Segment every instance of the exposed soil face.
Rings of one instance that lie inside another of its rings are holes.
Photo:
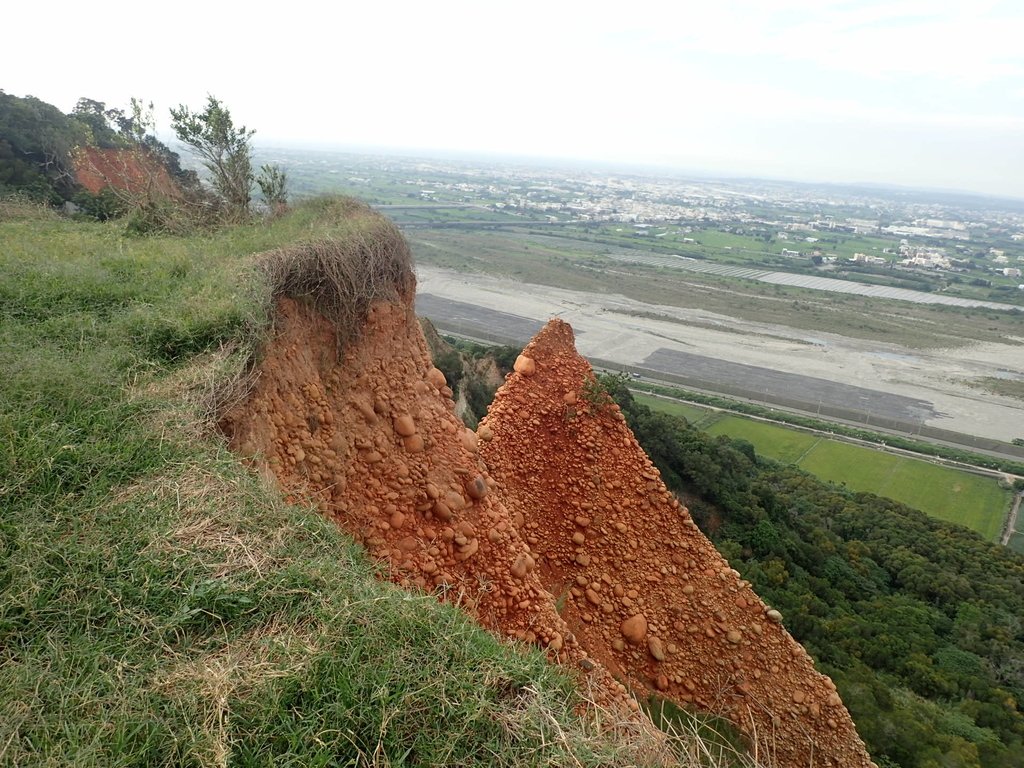
[[[541,583],[532,550],[518,533],[524,521],[511,515],[479,454],[478,437],[458,420],[444,375],[432,365],[422,333],[409,302],[377,303],[370,308],[362,333],[339,359],[334,328],[310,306],[288,298],[277,303],[277,332],[261,360],[259,381],[247,401],[226,415],[222,425],[234,449],[272,471],[284,489],[295,496],[314,498],[322,512],[336,521],[388,567],[391,579],[405,587],[436,592],[443,599],[459,603],[494,633],[538,644],[553,658],[591,678],[598,703],[635,713],[637,705],[601,665],[595,664],[556,612],[554,599]]]
[[[481,450],[529,546],[543,585],[565,603],[560,614],[579,643],[616,676],[681,704],[724,716],[746,733],[761,760],[779,766],[868,766],[871,761],[831,680],[816,671],[808,654],[781,626],[779,613],[770,610],[719,554],[664,485],[613,403],[602,403],[599,393],[587,384],[594,379],[589,364],[576,352],[571,327],[554,319],[527,346],[478,429]]]
[[[140,152],[124,149],[106,149],[95,147],[84,147],[77,150],[74,159],[76,181],[92,194],[98,194],[107,186],[133,194],[155,193],[166,197],[180,196],[180,191],[165,168],[159,163]]]
[[[284,298],[277,302],[276,334],[263,353],[258,382],[247,400],[225,416],[221,424],[233,448],[273,473],[288,494],[311,499],[387,566],[391,580],[460,604],[492,632],[536,644],[589,681],[598,703],[643,719],[620,681],[728,718],[749,736],[762,763],[779,766],[869,766],[870,761],[832,682],[815,671],[808,655],[702,534],[666,488],[613,404],[601,404],[587,385],[593,372],[575,350],[570,326],[553,320],[524,351],[477,432],[466,429],[458,418],[443,373],[433,366],[410,301],[378,302],[370,307],[360,336],[340,355],[335,327],[307,302]]]

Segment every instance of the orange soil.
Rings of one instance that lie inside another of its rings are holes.
[[[75,151],[74,162],[76,181],[92,194],[97,194],[107,187],[126,191],[136,195],[150,193],[173,197],[180,194],[176,184],[162,165],[140,151],[124,149],[106,149],[95,147],[82,147]]]
[[[760,758],[779,766],[868,766],[871,761],[831,680],[815,671],[808,653],[781,627],[779,613],[770,610],[719,554],[664,485],[659,474],[633,436],[616,404],[585,398],[584,385],[594,377],[589,364],[576,352],[571,327],[553,319],[525,349],[479,428],[482,454],[503,490],[506,504],[526,524],[522,531],[533,551],[544,586],[566,600],[561,615],[581,644],[617,677],[681,704],[724,716],[746,733]]]
[[[454,404],[442,373],[434,367],[410,303],[379,303],[371,307],[360,337],[338,360],[334,328],[315,310],[288,298],[277,304],[277,335],[262,357],[260,378],[249,400],[226,415],[222,423],[233,450],[263,460],[288,492],[318,501],[319,507],[390,568],[390,579],[409,588],[436,590],[441,598],[460,604],[490,631],[546,647],[549,655],[591,677],[596,701],[623,714],[638,709],[624,687],[590,659],[556,612],[551,594],[541,585],[530,549],[517,532],[522,521],[512,519],[478,453],[477,438],[454,414]]]
[[[766,613],[766,607],[718,554],[668,492],[614,407],[592,414],[578,395],[591,370],[574,350],[571,328],[554,320],[526,350],[476,434],[461,425],[443,374],[433,366],[408,296],[405,301],[371,306],[360,338],[338,356],[336,335],[330,323],[307,304],[286,298],[277,303],[276,335],[263,352],[258,382],[248,399],[225,416],[222,425],[233,448],[269,469],[289,494],[310,498],[388,567],[392,581],[459,603],[494,633],[534,643],[590,681],[598,703],[642,717],[615,675],[633,685],[652,686],[671,699],[726,716],[748,733],[763,763],[780,766],[871,765],[831,681],[815,672],[806,652]],[[558,614],[553,593],[569,592],[563,617]]]

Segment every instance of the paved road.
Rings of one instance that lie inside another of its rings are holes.
[[[929,401],[808,376],[799,375],[762,367],[731,362],[678,350],[660,348],[646,358],[641,365],[645,368],[707,382],[707,387],[721,391],[740,389],[763,396],[763,400],[789,399],[805,403],[808,410],[828,410],[839,408],[866,413],[885,419],[890,419],[915,424],[940,415]]]
[[[524,345],[543,328],[544,323],[530,318],[458,301],[440,297],[427,293],[417,293],[415,303],[415,314],[429,318],[437,327],[454,331],[464,335],[500,343]]]

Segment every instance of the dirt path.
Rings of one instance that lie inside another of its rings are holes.
[[[1017,519],[1022,500],[1024,500],[1024,490],[1016,494],[1001,538],[1001,542],[1004,546],[1008,545],[1016,529]]]

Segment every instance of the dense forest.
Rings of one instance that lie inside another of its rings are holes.
[[[801,470],[760,458],[748,442],[706,435],[679,418],[655,412],[635,402],[621,378],[605,377],[603,382],[622,409],[639,442],[659,468],[667,485],[683,498],[701,528],[766,601],[784,614],[785,625],[835,681],[878,765],[906,768],[1006,768],[1024,765],[1024,557],[989,543],[968,529],[931,519],[918,511],[886,499],[825,484]]]

